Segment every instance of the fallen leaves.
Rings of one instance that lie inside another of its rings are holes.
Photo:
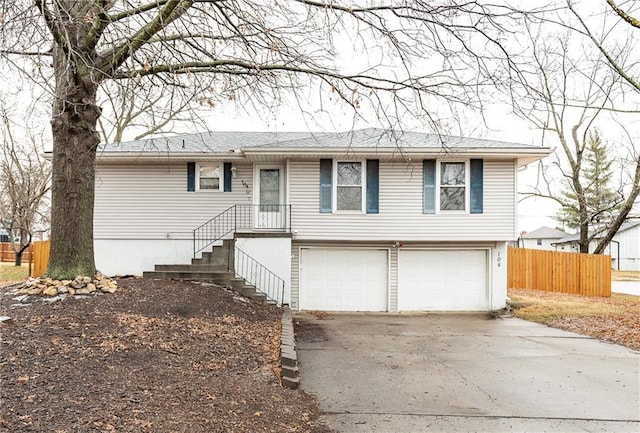
[[[509,297],[515,301],[524,302],[530,305],[516,310],[515,315],[524,319],[534,321],[558,328],[626,346],[636,350],[640,350],[640,296],[613,294],[610,298],[592,297],[552,292],[517,289],[509,289]]]
[[[0,387],[3,399],[0,430],[31,432],[51,431],[56,432],[91,431],[127,433],[140,432],[210,431],[321,432],[326,430],[317,424],[317,406],[309,396],[279,387],[277,375],[281,310],[273,306],[234,301],[234,295],[220,288],[182,282],[131,279],[122,281],[116,294],[50,304],[38,303],[11,309],[12,299],[0,292],[0,307],[14,318],[14,325],[1,328],[3,349],[0,353]]]

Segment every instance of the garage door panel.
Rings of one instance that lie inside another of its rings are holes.
[[[301,249],[300,287],[299,292],[301,309],[335,311],[387,311],[388,254],[386,250],[334,249]]]
[[[401,250],[399,256],[398,299],[399,310],[404,311],[440,310],[445,311],[463,311],[484,310],[488,309],[487,270],[487,250]]]

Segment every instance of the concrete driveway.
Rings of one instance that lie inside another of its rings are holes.
[[[640,432],[640,354],[626,348],[513,318],[489,319],[483,315],[443,315],[333,314],[321,317],[300,313],[293,318],[299,325],[296,330],[302,389],[319,399],[324,422],[342,432]]]

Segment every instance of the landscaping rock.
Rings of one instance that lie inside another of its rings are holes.
[[[13,290],[13,293],[28,296],[45,296],[51,300],[64,300],[67,296],[84,295],[106,293],[115,293],[117,290],[117,282],[110,278],[99,273],[93,278],[86,276],[77,276],[72,280],[60,280],[49,278],[30,278],[22,284],[18,284]],[[57,296],[61,294],[66,296]]]

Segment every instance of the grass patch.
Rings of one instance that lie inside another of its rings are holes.
[[[612,280],[615,281],[640,281],[640,271],[621,271],[613,270],[612,273]]]
[[[2,262],[4,263],[0,263],[0,284],[4,284],[23,280],[28,277],[28,264],[17,267],[12,263],[6,263]]]
[[[610,298],[585,296],[552,292],[518,289],[509,289],[509,296],[511,300],[523,303],[525,306],[516,309],[514,313],[516,317],[613,342],[638,350],[640,346],[640,296],[613,293]]]

